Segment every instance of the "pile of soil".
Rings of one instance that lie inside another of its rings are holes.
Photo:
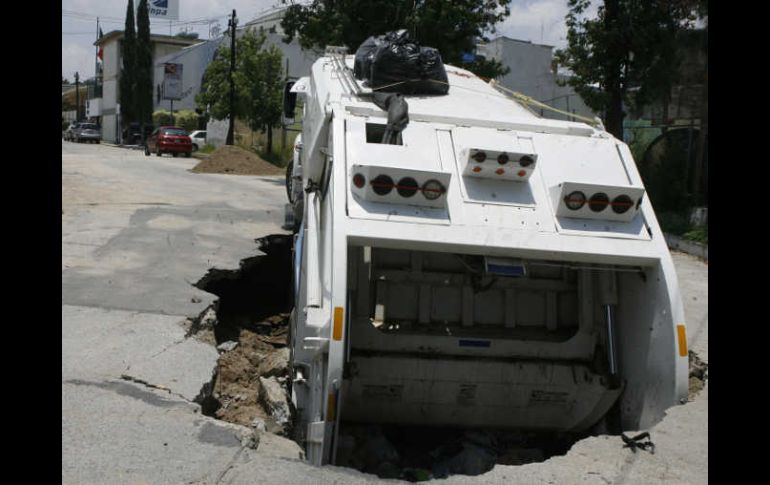
[[[191,171],[195,173],[209,173],[226,174],[249,175],[284,175],[284,170],[264,160],[254,153],[248,151],[236,146],[228,145],[224,145],[214,151],[204,160],[194,167]]]

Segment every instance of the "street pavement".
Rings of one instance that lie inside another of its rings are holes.
[[[145,157],[142,152],[114,147],[62,143],[62,483],[326,483],[345,484],[381,482],[377,477],[338,467],[313,468],[300,460],[297,444],[271,434],[262,434],[256,447],[252,430],[205,417],[194,401],[215,370],[217,352],[212,346],[186,336],[186,321],[199,315],[216,297],[191,286],[211,268],[237,269],[240,260],[260,254],[254,239],[282,232],[285,191],[282,178],[190,173],[197,159]],[[650,430],[657,453],[624,449],[620,437],[593,437],[577,443],[567,455],[539,463],[515,467],[499,465],[483,476],[451,476],[445,483],[706,483],[708,479],[708,384],[693,402],[672,408],[662,422]],[[689,346],[708,362],[708,265],[692,257],[678,253],[674,255],[685,306]]]

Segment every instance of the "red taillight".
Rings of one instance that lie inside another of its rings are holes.
[[[494,172],[499,175],[503,175],[505,171],[503,170],[505,169],[499,168]]]
[[[520,177],[524,177],[526,175],[526,171],[525,170],[521,170],[516,174]]]
[[[354,175],[353,180],[354,185],[359,189],[364,187],[365,183],[365,178],[362,174],[358,173]]]
[[[485,152],[483,151],[478,151],[474,154],[472,158],[477,162],[480,163],[485,161],[487,156]]]
[[[634,203],[630,197],[624,194],[616,197],[612,202],[612,208],[614,212],[618,214],[622,214],[628,211]]]
[[[391,177],[383,174],[378,176],[370,182],[372,186],[373,191],[378,195],[382,196],[386,195],[391,192],[394,186],[394,183]]]
[[[479,166],[476,166],[472,168],[472,171],[476,173],[480,172],[483,169]]]
[[[501,153],[498,157],[497,160],[500,165],[502,165],[506,164],[509,160],[509,156],[505,153]]]

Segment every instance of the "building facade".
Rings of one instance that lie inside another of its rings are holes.
[[[565,81],[567,74],[559,73],[554,61],[553,54],[554,47],[501,36],[485,44],[478,44],[476,53],[490,60],[497,60],[510,69],[509,73],[499,79],[499,83],[509,89],[523,94],[557,109],[578,115],[592,118],[597,115],[586,105],[578,94],[569,86],[560,86],[557,81]],[[547,118],[567,120],[571,117],[547,110],[533,107],[534,111]]]
[[[112,143],[121,143],[121,126],[119,102],[120,100],[119,83],[122,66],[122,43],[124,35],[123,31],[113,31],[101,37],[94,45],[103,47],[103,58],[101,86],[101,98],[96,98],[89,100],[89,104],[94,107],[90,111],[91,117],[96,117],[101,124],[103,140]],[[152,34],[151,36],[153,65],[156,66],[159,60],[185,48],[203,42],[197,39],[188,39],[172,36]],[[163,82],[163,71],[161,66],[159,78],[157,68],[154,69],[153,87]],[[154,98],[154,110],[161,104]]]

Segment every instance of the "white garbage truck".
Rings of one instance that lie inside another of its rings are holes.
[[[340,423],[367,423],[469,428],[580,432],[601,424],[612,413],[623,430],[645,429],[658,421],[669,406],[685,401],[688,391],[688,356],[683,308],[671,256],[628,146],[605,131],[601,124],[545,119],[467,70],[446,64],[448,91],[445,95],[394,95],[383,104],[377,93],[353,75],[354,56],[331,46],[313,65],[310,76],[295,81],[284,102],[292,114],[297,95],[303,97],[303,126],[288,179],[298,227],[295,237],[295,305],[291,319],[291,393],[298,429],[311,464],[334,464]]]

